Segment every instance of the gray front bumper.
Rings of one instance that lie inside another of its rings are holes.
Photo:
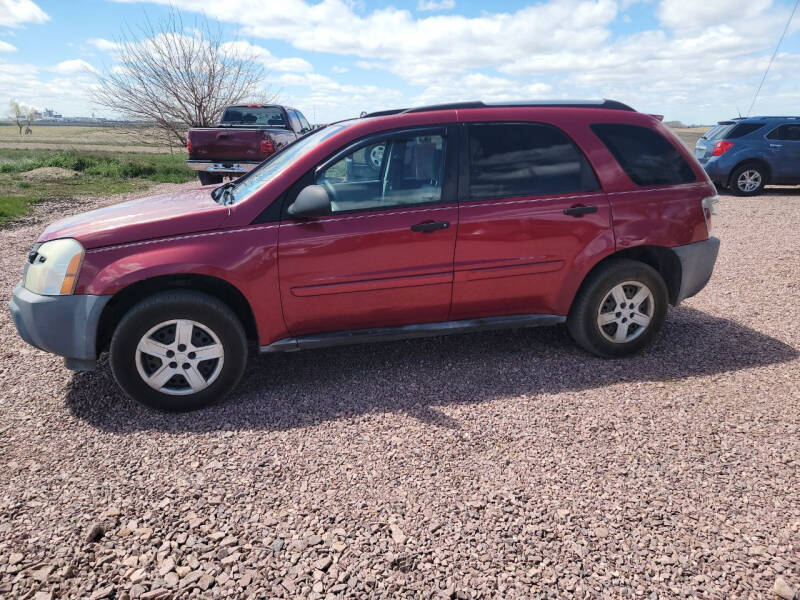
[[[53,296],[39,295],[29,291],[20,283],[15,287],[10,303],[11,314],[16,327],[23,340],[40,349],[65,357],[66,367],[78,370],[90,370],[97,357],[96,340],[99,321],[104,307],[112,296],[81,295]]]
[[[710,279],[717,258],[720,242],[719,238],[711,237],[706,240],[672,248],[681,263],[681,280],[679,292],[675,301],[676,305],[683,300],[695,295],[703,289]]]

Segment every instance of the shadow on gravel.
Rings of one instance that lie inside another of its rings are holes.
[[[729,320],[717,318],[691,308],[680,307],[671,311],[660,339],[641,355],[622,360],[605,360],[586,354],[572,343],[563,327],[482,333],[252,357],[242,382],[226,402],[203,410],[181,415],[161,413],[143,408],[121,394],[104,362],[96,372],[75,374],[68,387],[66,402],[73,415],[102,430],[120,433],[147,430],[174,432],[198,432],[220,430],[284,430],[372,412],[401,411],[433,425],[453,428],[459,426],[435,407],[456,403],[476,403],[500,397],[541,394],[593,389],[623,382],[676,380],[787,362],[800,356],[797,350],[776,339]]]

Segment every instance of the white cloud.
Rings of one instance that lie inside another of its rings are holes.
[[[88,43],[93,46],[99,50],[106,52],[113,52],[117,51],[118,47],[117,43],[106,39],[100,38],[96,38],[92,39],[88,39]]]
[[[419,0],[417,7],[417,10],[422,11],[429,11],[452,10],[455,6],[455,0]]]
[[[350,70],[346,67],[338,65],[334,65],[331,69],[332,72],[337,73],[339,74],[348,72]]]
[[[87,105],[87,101],[91,96],[95,82],[94,77],[86,73],[71,75],[52,75],[52,71],[47,72],[32,64],[26,63],[11,63],[0,61],[0,107],[7,106],[12,96],[19,101],[27,105],[54,108],[68,115],[85,115],[91,110]]]
[[[695,0],[661,0],[658,10],[658,17],[664,25],[676,30],[689,30],[694,31],[728,22],[739,23],[746,29],[756,24],[752,19],[757,18],[762,20],[769,17],[767,11],[772,8],[772,0],[704,0],[699,2]]]
[[[423,15],[391,6],[372,10],[367,3],[351,0],[283,0],[280,19],[258,8],[257,0],[227,0],[223,3],[204,3],[201,10],[196,0],[148,0],[202,13],[238,26],[243,36],[283,41],[299,50],[350,57],[359,68],[383,70],[394,76],[407,92],[375,99],[378,108],[390,106],[396,97],[401,103],[447,99],[538,97],[542,94],[558,97],[610,97],[625,101],[642,110],[666,114],[670,117],[712,120],[740,104],[747,107],[789,11],[787,3],[770,0],[542,0],[514,11],[489,5],[476,15],[443,14]],[[760,100],[767,107],[783,101],[779,112],[794,111],[788,99],[797,97],[795,69],[800,55],[786,52],[777,58]],[[629,35],[612,35],[614,26],[632,6],[651,11],[657,20],[652,29]],[[796,18],[791,32],[800,29],[800,20]],[[345,94],[326,85],[329,94]],[[341,107],[341,117],[353,113]]]
[[[267,49],[261,46],[255,45],[247,41],[239,40],[240,41],[224,42],[220,47],[223,53],[242,58],[251,58],[260,62],[269,70],[274,70],[284,72],[309,72],[313,71],[312,65],[304,59],[297,57],[283,58],[279,58],[275,56]]]
[[[51,18],[43,11],[32,0],[0,0],[0,26],[9,27],[16,27],[26,23],[43,23]]]
[[[83,59],[72,59],[70,60],[62,61],[50,69],[61,74],[78,74],[82,73],[97,74],[97,69]]]
[[[0,52],[16,52],[17,48],[11,44],[4,41],[0,40]]]

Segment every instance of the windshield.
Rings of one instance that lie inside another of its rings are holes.
[[[220,123],[222,125],[266,125],[278,127],[286,127],[287,125],[282,109],[278,107],[261,107],[233,106],[225,110]]]
[[[294,161],[337,133],[346,128],[351,123],[340,123],[326,127],[299,139],[272,156],[238,182],[234,182],[233,191],[233,202],[238,202],[244,200],[285,171]]]

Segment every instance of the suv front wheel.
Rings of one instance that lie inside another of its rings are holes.
[[[150,407],[167,411],[189,411],[215,402],[223,397],[236,385],[244,370],[247,354],[246,337],[241,323],[233,311],[217,298],[194,291],[177,290],[157,293],[136,305],[122,318],[113,335],[110,347],[110,365],[115,378],[124,391],[135,400]]]
[[[733,193],[738,196],[754,196],[760,194],[763,190],[766,181],[765,172],[761,166],[754,164],[747,164],[739,167],[732,173],[730,181],[730,188]]]
[[[605,358],[621,357],[638,352],[657,335],[666,317],[668,298],[667,288],[660,274],[647,264],[627,259],[612,259],[603,264],[588,276],[576,298],[567,321],[567,328],[574,340],[587,351]]]

